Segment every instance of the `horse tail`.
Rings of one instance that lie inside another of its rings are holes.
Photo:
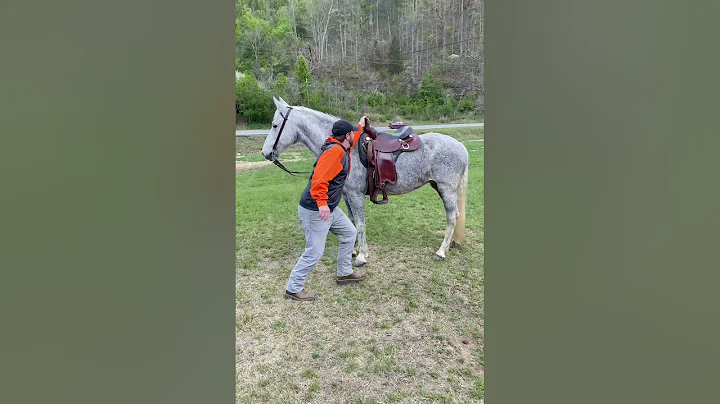
[[[461,183],[458,188],[457,198],[458,216],[453,236],[453,241],[458,244],[463,244],[465,237],[465,228],[466,204],[468,196],[468,171],[469,165],[466,165]]]

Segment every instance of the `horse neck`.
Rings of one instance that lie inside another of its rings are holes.
[[[329,116],[326,117],[310,113],[307,113],[308,116],[304,117],[298,126],[299,134],[298,138],[318,157],[322,146],[328,137],[333,124],[337,118]]]

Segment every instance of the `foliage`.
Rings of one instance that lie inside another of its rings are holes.
[[[313,108],[310,104],[310,99],[316,97],[310,97],[313,95],[310,90],[311,78],[309,67],[305,58],[301,54],[297,59],[295,66],[295,75],[296,79],[299,84],[299,100],[301,104],[308,104],[308,107]]]
[[[437,83],[435,81],[430,73],[428,73],[423,80],[419,93],[419,101],[427,106],[434,106],[441,105],[445,98],[444,92],[442,87]]]
[[[250,114],[245,121],[269,120],[273,107],[266,114],[257,109],[275,94],[291,102],[349,118],[369,113],[382,118],[407,120],[468,119],[475,120],[482,115],[484,46],[482,25],[484,0],[464,0],[457,2],[378,0],[236,0],[236,71],[255,77],[259,89],[268,89],[270,96],[259,90],[260,100],[237,97],[239,115]]]
[[[458,112],[463,113],[467,112],[471,112],[476,109],[475,100],[476,97],[474,93],[470,93],[464,97],[459,101],[458,106]]]
[[[236,89],[236,94],[237,100],[241,114],[245,117],[248,123],[259,122],[270,122],[274,113],[272,96],[270,92],[261,88],[253,75],[247,75],[237,82]]]
[[[301,85],[310,84],[311,79],[309,65],[308,67],[307,61],[301,54],[297,59],[295,66],[295,75],[297,80]]]
[[[273,86],[273,90],[276,95],[285,99],[289,97],[289,85],[287,77],[283,73],[279,73],[276,78],[275,82]]]

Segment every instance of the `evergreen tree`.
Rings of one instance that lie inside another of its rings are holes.
[[[295,65],[295,77],[298,82],[299,86],[301,103],[307,103],[310,98],[310,87],[311,81],[310,70],[306,60],[302,55],[297,56],[297,61]]]
[[[396,74],[402,72],[404,69],[404,59],[401,52],[400,43],[397,36],[393,36],[390,45],[388,53],[389,59],[389,70],[391,74]]]

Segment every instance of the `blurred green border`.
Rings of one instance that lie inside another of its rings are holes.
[[[232,403],[235,391],[234,360],[234,259],[235,188],[234,183],[234,2],[147,1],[101,2],[25,2],[10,0],[0,4],[0,105],[1,235],[0,327],[2,331],[0,389],[3,403]]]
[[[487,403],[689,403],[713,401],[717,353],[717,260],[714,256],[718,225],[717,170],[717,73],[718,3],[627,1],[593,2],[562,1],[548,2],[524,1],[520,2],[488,2],[486,10],[486,199],[486,311],[485,384]]]
[[[0,92],[1,248],[2,402],[141,403],[232,402],[236,380],[234,376],[234,288],[233,85],[233,2],[32,3],[10,0],[0,4],[1,86]],[[715,2],[489,2],[486,35],[486,169],[486,393],[489,403],[713,402],[717,356],[717,210],[716,123],[718,6]]]

